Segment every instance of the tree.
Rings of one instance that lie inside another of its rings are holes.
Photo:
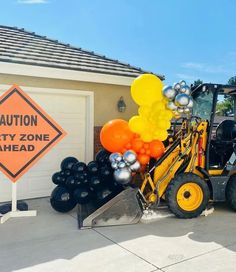
[[[199,79],[198,79],[194,81],[193,86],[197,86],[203,83],[203,81]]]
[[[233,97],[229,95],[224,95],[224,100],[220,102],[217,103],[217,111],[216,111],[218,115],[222,116],[226,116],[233,112]],[[231,77],[228,81],[228,84],[231,85],[236,85],[236,76],[233,76],[235,77]]]
[[[231,85],[236,85],[236,76],[233,76],[235,77],[231,77],[228,81],[228,84]]]
[[[228,116],[231,112],[232,114],[233,108],[233,101],[230,101],[232,100],[228,98],[230,97],[225,97],[225,98],[222,102],[218,102],[216,107],[216,111],[217,115],[222,116]]]

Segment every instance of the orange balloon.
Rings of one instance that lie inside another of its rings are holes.
[[[120,119],[114,119],[105,124],[102,128],[100,134],[100,140],[103,147],[107,150],[111,152],[120,152],[124,151],[124,146],[130,142],[133,137],[133,133],[130,130],[127,121]]]
[[[145,149],[149,149],[149,143],[144,143],[144,147]]]
[[[145,165],[149,163],[150,158],[151,157],[145,154],[139,154],[137,158],[141,165]]]
[[[131,143],[127,143],[125,146],[125,148],[130,149],[131,149]]]
[[[139,152],[139,151],[143,146],[143,141],[142,140],[138,138],[134,138],[131,142],[132,150],[136,151],[134,152]]]
[[[145,152],[145,154],[150,155],[151,153],[151,152],[148,148]]]
[[[139,151],[140,154],[145,154],[145,149],[143,148],[142,147]]]
[[[151,142],[150,145],[150,156],[154,158],[158,158],[162,156],[165,150],[164,144],[160,141],[159,140],[155,140]]]
[[[122,148],[120,152],[123,154],[128,150],[126,148]]]

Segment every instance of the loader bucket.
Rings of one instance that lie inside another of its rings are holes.
[[[80,229],[87,228],[107,226],[121,225],[130,224],[134,224],[139,222],[143,214],[142,205],[139,196],[139,188],[133,188],[129,187],[117,195],[98,209],[91,205],[80,205],[78,212],[78,224]]]

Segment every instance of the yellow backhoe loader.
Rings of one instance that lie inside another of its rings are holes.
[[[132,186],[128,187],[115,197],[98,209],[94,209],[94,207],[84,207],[80,206],[78,214],[79,224],[79,228],[100,226],[130,224],[139,222],[144,210],[157,207],[161,200],[165,200],[170,210],[179,218],[191,218],[199,216],[206,208],[209,201],[215,202],[226,201],[236,211],[236,124],[234,112],[236,112],[236,86],[213,84],[202,84],[192,88],[192,95],[194,103],[192,115],[181,119],[181,125],[177,128],[176,124],[174,125],[167,142],[167,149],[163,156],[153,163],[146,172],[138,178],[134,179]],[[223,115],[219,110],[219,105],[221,105],[226,99],[231,111],[223,108]],[[219,123],[217,127],[214,125],[218,118]]]

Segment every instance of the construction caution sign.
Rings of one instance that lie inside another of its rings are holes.
[[[66,135],[65,131],[38,105],[17,85],[13,85],[11,89],[4,93],[0,99],[0,170],[11,180],[15,182],[26,172],[57,143]]]

